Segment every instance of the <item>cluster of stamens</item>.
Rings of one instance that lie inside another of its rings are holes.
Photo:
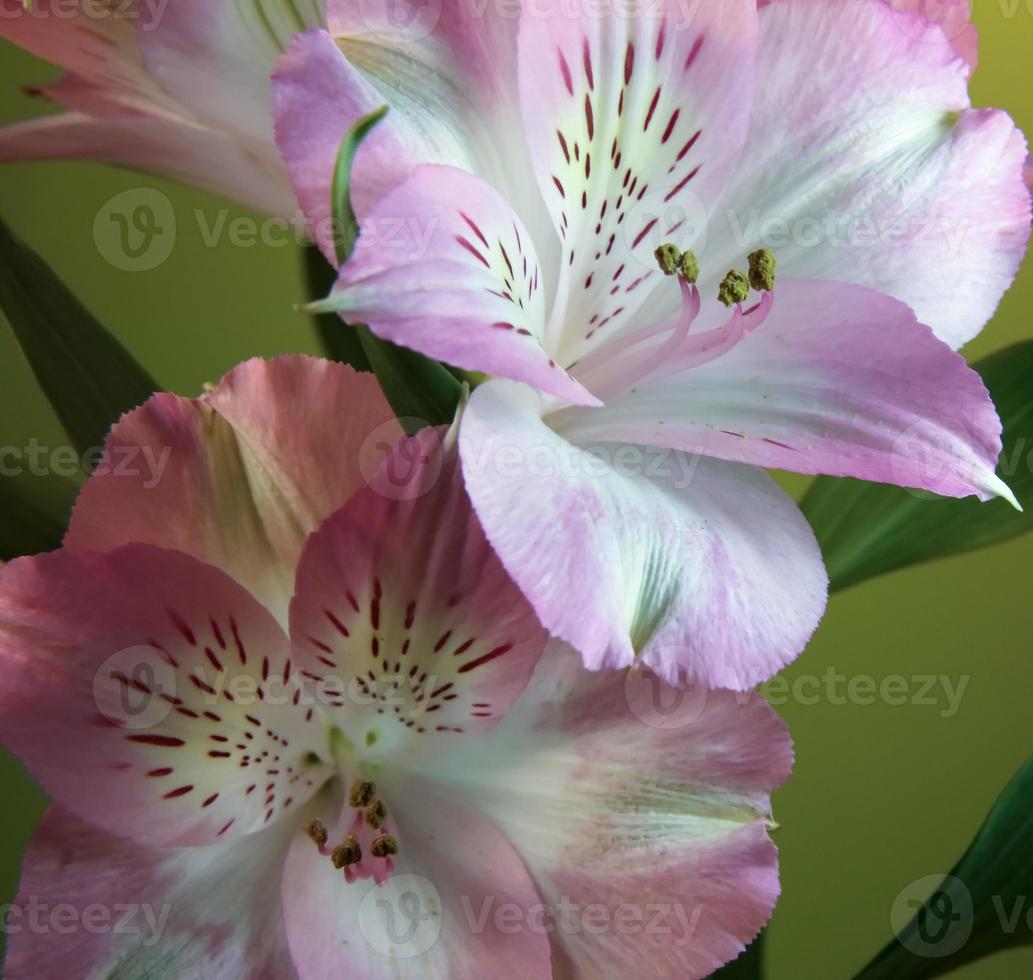
[[[689,334],[702,306],[698,288],[699,262],[692,251],[682,251],[672,244],[665,244],[654,250],[656,260],[663,274],[677,278],[682,298],[682,310],[671,320],[618,336],[578,361],[575,376],[603,401],[626,391],[645,378],[659,378],[705,364],[730,350],[745,336],[760,326],[772,311],[776,264],[775,256],[767,249],[759,249],[748,256],[748,273],[730,270],[718,288],[718,300],[726,306],[735,308],[730,320],[720,327],[701,333]],[[764,294],[760,301],[748,309],[743,308],[752,288]]]
[[[385,804],[377,798],[375,783],[360,778],[352,784],[348,797],[348,804],[355,812],[351,826],[341,842],[333,847],[329,847],[329,834],[325,825],[318,819],[310,820],[305,832],[317,846],[321,854],[329,858],[335,869],[344,870],[347,881],[351,882],[364,877],[373,877],[377,884],[383,884],[393,870],[392,856],[398,853],[398,841],[384,829],[388,814]],[[364,862],[364,851],[360,836],[368,836],[374,832],[368,844],[369,853],[376,862]]]

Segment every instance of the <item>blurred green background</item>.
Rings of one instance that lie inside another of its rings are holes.
[[[777,980],[827,980],[851,975],[891,937],[890,908],[897,894],[915,879],[949,870],[1007,780],[1033,750],[1033,703],[1029,664],[1033,652],[1032,535],[1007,545],[886,576],[835,597],[816,639],[786,676],[804,697],[777,698],[797,744],[797,772],[776,799],[784,890],[770,933],[769,975]],[[0,170],[0,212],[167,389],[192,396],[245,356],[319,350],[311,325],[290,307],[305,295],[296,246],[206,244],[203,229],[216,223],[226,203],[191,189],[97,165],[11,165]],[[975,105],[1006,108],[1026,131],[1033,134],[1033,0],[976,1],[975,19],[982,36],[981,63],[972,85]],[[171,199],[179,233],[169,259],[151,271],[125,272],[110,265],[98,251],[93,234],[94,218],[115,193],[155,186]],[[62,445],[67,441],[36,387],[5,323],[0,320],[0,446]],[[0,755],[0,906],[14,894],[22,851],[45,800],[15,760]],[[996,317],[965,352],[972,360],[1033,334],[1033,261],[1028,261]],[[23,94],[20,86],[50,80],[55,70],[0,42],[0,115],[5,123],[47,111],[46,105]],[[876,683],[894,674],[907,676],[910,704],[840,703],[849,678],[872,678]],[[1033,974],[1033,948],[981,961],[953,974],[961,979],[1002,980]],[[929,694],[934,704],[918,703],[924,676],[946,677],[953,690],[967,684],[954,711],[939,681]],[[831,667],[842,680],[818,693],[809,678],[822,678]]]

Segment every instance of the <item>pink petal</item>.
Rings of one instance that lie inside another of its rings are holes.
[[[552,976],[546,935],[511,923],[528,921],[539,899],[525,866],[493,823],[462,803],[455,795],[412,775],[390,786],[393,811],[399,824],[399,851],[394,860],[395,870],[385,884],[378,886],[369,877],[350,883],[309,840],[299,837],[289,853],[282,886],[287,933],[300,980],[348,977],[357,980],[424,980],[436,976],[453,980],[547,980]]]
[[[917,18],[938,26],[958,57],[963,59],[971,71],[977,66],[979,41],[978,32],[971,22],[970,0],[890,0],[890,5],[906,16],[900,18],[901,29],[914,33]],[[918,15],[914,19],[907,15]]]
[[[326,765],[310,753],[323,750],[323,729],[294,697],[299,691],[287,640],[271,616],[224,573],[185,555],[144,545],[129,545],[104,555],[70,549],[12,562],[0,572],[0,726],[4,742],[20,755],[48,792],[63,807],[109,831],[149,845],[210,843],[250,833],[295,812],[326,778]]]
[[[76,160],[115,164],[143,170],[189,183],[269,213],[290,214],[295,206],[286,177],[274,156],[260,157],[229,135],[168,118],[132,115],[92,117],[78,111],[0,127],[0,163],[49,160]]]
[[[171,106],[173,102],[149,76],[140,58],[136,42],[137,17],[117,16],[92,16],[90,5],[67,4],[54,0],[40,0],[29,7],[21,0],[0,0],[0,36],[40,58],[64,67],[77,79],[125,100],[138,100],[140,104]]]
[[[791,742],[784,725],[759,695],[700,690],[673,691],[648,671],[584,673],[579,660],[564,650],[553,650],[544,657],[529,691],[483,753],[462,759],[464,797],[496,820],[526,862],[547,907],[558,914],[551,936],[554,964],[563,964],[562,975],[579,980],[619,980],[629,976],[701,978],[738,954],[767,921],[779,892],[776,849],[768,837],[771,792],[787,778],[792,764]]]
[[[671,238],[684,246],[691,245],[726,183],[747,135],[757,37],[755,0],[723,0],[719,3],[633,5],[552,0],[523,10],[520,35],[520,91],[525,125],[540,189],[563,244],[558,299],[550,329],[560,362],[566,364],[629,321],[660,277],[652,251]]]
[[[827,3],[822,0],[790,0],[765,7],[761,13],[761,42],[751,131],[740,167],[711,224],[702,263],[714,282],[731,266],[742,267],[746,253],[764,245],[774,250],[785,276],[855,282],[902,299],[944,340],[956,348],[980,332],[1013,280],[1030,236],[1030,195],[1021,178],[1026,142],[1005,113],[969,109],[966,67],[937,27],[876,1]]]
[[[594,404],[598,401],[557,365],[544,343],[545,297],[540,264],[529,235],[507,202],[490,185],[469,173],[446,166],[421,166],[399,187],[382,199],[365,219],[355,253],[342,269],[333,295],[334,307],[348,323],[366,323],[376,335],[464,369],[491,373],[522,381],[576,404]]]
[[[6,912],[7,955],[4,966],[8,980],[57,980],[127,971],[143,977],[160,968],[168,977],[204,977],[208,980],[293,980],[297,977],[286,943],[277,887],[289,839],[281,826],[231,842],[203,848],[150,848],[104,833],[55,806],[46,813],[25,856],[19,893]]]
[[[293,186],[315,237],[329,260],[334,261],[331,189],[336,162],[343,137],[356,121],[384,104],[383,96],[349,63],[328,33],[314,29],[298,36],[280,60],[273,78],[273,102],[277,143],[290,174]],[[398,113],[390,113],[366,139],[356,159],[350,186],[353,206],[362,217],[379,198],[402,181],[416,164],[434,158],[433,151],[419,142],[412,146],[398,126]]]
[[[336,723],[356,745],[375,746],[374,754],[403,752],[410,758],[422,753],[441,753],[462,734],[478,734],[494,726],[524,689],[547,639],[530,607],[502,567],[485,538],[464,488],[457,452],[441,447],[442,430],[427,429],[399,446],[371,485],[361,490],[309,540],[298,569],[296,596],[291,607],[291,629],[297,665],[324,691]]]
[[[982,498],[1011,494],[994,473],[1001,446],[999,419],[981,379],[956,352],[940,341],[902,303],[862,287],[830,282],[779,280],[775,287],[773,311],[766,321],[719,358],[689,370],[641,382],[600,409],[566,412],[558,430],[577,441],[627,441],[672,448],[765,467],[894,483],[958,497],[976,493]],[[728,313],[714,301],[703,318],[715,325]]]
[[[159,18],[147,29],[138,31],[138,41],[143,59],[155,79],[182,104],[190,108],[200,118],[251,141],[264,151],[272,150],[273,127],[269,111],[270,77],[277,60],[297,32],[323,24],[321,5],[307,0],[266,4],[210,3],[205,0],[177,0],[167,4]]]
[[[178,550],[225,569],[285,620],[297,561],[306,537],[378,468],[386,453],[402,433],[374,378],[341,364],[291,355],[270,361],[253,360],[236,367],[208,394],[194,401],[163,393],[117,422],[108,440],[105,459],[83,489],[72,517],[67,544],[101,550],[136,541]]]
[[[460,447],[466,484],[487,537],[549,631],[578,648],[589,668],[630,666],[637,658],[672,683],[748,689],[771,675],[799,654],[822,615],[827,578],[812,533],[794,504],[760,471],[695,456],[606,443],[591,452],[553,432],[531,392],[505,382],[492,382],[475,389],[460,427]]]

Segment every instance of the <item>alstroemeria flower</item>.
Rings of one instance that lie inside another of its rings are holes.
[[[289,358],[243,364],[200,400],[159,395],[115,425],[107,456],[123,463],[87,483],[62,551],[14,561],[0,571],[0,733],[55,799],[27,854],[19,896],[6,915],[8,979],[108,975],[254,980],[551,978],[702,977],[740,951],[766,921],[778,892],[776,851],[769,838],[769,793],[788,775],[792,753],[785,728],[761,698],[720,692],[683,698],[647,673],[589,674],[565,647],[544,652],[546,634],[487,543],[465,492],[456,455],[433,429],[397,444],[379,472],[369,468],[401,435],[371,377],[325,362]],[[58,909],[76,911],[78,929],[31,927]]]
[[[67,70],[61,80],[34,90],[68,111],[0,128],[0,162],[49,159],[74,159],[120,164],[191,183],[276,215],[291,215],[296,205],[273,141],[269,105],[269,72],[296,31],[325,24],[321,0],[259,0],[247,4],[191,0],[23,0],[0,0],[0,36]]]
[[[302,33],[281,61],[274,83],[278,139],[303,205],[314,224],[325,225],[338,142],[357,117],[386,102],[392,110],[359,150],[351,186],[363,233],[326,306],[384,338],[492,378],[474,390],[459,435],[467,486],[489,539],[549,630],[576,646],[592,668],[645,662],[670,681],[743,688],[765,679],[799,652],[824,609],[825,576],[814,540],[795,507],[759,467],[887,481],[953,496],[1010,494],[994,473],[1000,446],[1000,424],[981,381],[951,348],[979,331],[1014,274],[1029,235],[1030,201],[1021,177],[1026,143],[1005,114],[968,108],[968,68],[940,27],[880,1],[785,0],[757,8],[751,0],[649,5],[536,3],[509,19],[465,0],[447,3],[389,43],[366,44],[352,4],[331,1],[330,30]],[[778,260],[778,282],[728,310],[716,301],[720,281],[763,247]],[[663,276],[653,254],[662,243],[698,252],[699,286]]]

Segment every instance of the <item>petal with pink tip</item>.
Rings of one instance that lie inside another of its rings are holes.
[[[553,961],[570,980],[618,980],[630,976],[701,978],[737,955],[767,921],[779,892],[776,848],[768,837],[771,792],[789,776],[793,753],[786,727],[758,694],[735,695],[727,691],[674,691],[648,671],[585,673],[578,657],[555,647],[544,656],[527,695],[488,740],[458,758],[443,760],[460,797],[495,819],[526,863],[547,908],[554,912]]]
[[[597,404],[597,400],[558,365],[543,343],[545,306],[544,285],[538,257],[529,235],[507,202],[487,183],[470,173],[447,166],[421,166],[399,187],[382,199],[365,219],[354,254],[342,268],[329,303],[350,323],[366,323],[376,335],[464,369],[489,373],[521,381],[576,404]]]
[[[0,127],[0,163],[45,160],[78,160],[121,165],[189,183],[272,214],[290,214],[295,206],[286,176],[274,153],[259,155],[229,135],[173,118],[133,115],[93,117],[82,112],[70,112]],[[103,98],[103,93],[93,93],[93,98]],[[88,97],[79,89],[79,99]]]
[[[756,0],[726,0],[686,5],[673,2],[635,5],[552,1],[523,9],[519,41],[521,105],[539,186],[563,245],[558,298],[548,338],[565,365],[629,321],[660,277],[652,251],[672,238],[686,248],[705,224],[706,210],[718,200],[746,137],[753,86],[753,62],[757,41]]]
[[[263,148],[272,144],[272,120],[269,113],[270,77],[277,60],[297,32],[322,25],[324,18],[321,0],[260,0],[254,3],[210,3],[205,0],[177,0],[166,5],[154,23],[137,35],[142,57],[149,71],[167,91],[201,118],[220,128],[247,138]]]
[[[295,980],[297,975],[290,956],[283,927],[278,885],[293,828],[282,824],[240,840],[201,848],[151,848],[103,832],[55,806],[44,815],[25,856],[18,895],[7,909],[5,976],[11,980],[62,980],[83,976],[145,976],[159,980],[204,976],[208,980]]]
[[[829,3],[824,0],[784,0],[761,10],[761,40],[751,132],[736,175],[711,221],[701,262],[714,281],[754,249],[765,245],[776,253],[782,274],[799,278],[855,282],[902,299],[945,341],[958,348],[982,329],[1013,280],[1030,236],[1030,196],[1021,178],[1027,143],[1005,113],[969,109],[966,66],[956,55],[938,27],[877,0]]]
[[[1001,424],[981,378],[902,303],[863,287],[835,282],[780,280],[775,287],[773,310],[765,321],[720,357],[699,366],[676,371],[677,354],[653,377],[644,379],[600,409],[566,411],[556,427],[573,441],[631,441],[771,468],[853,477],[928,490],[949,497],[1011,495],[994,473],[1001,446]],[[714,301],[700,320],[727,318],[727,312]]]
[[[149,75],[140,57],[136,42],[137,27],[140,22],[136,16],[117,16],[114,11],[94,10],[90,4],[69,4],[46,0],[40,0],[29,5],[20,0],[0,0],[0,36],[39,57],[67,69],[78,82],[108,93],[112,97],[146,106],[159,105],[168,110],[176,104]]]
[[[374,378],[344,365],[302,356],[288,356],[269,361],[254,359],[236,367],[209,393],[194,401],[162,393],[116,423],[107,442],[104,459],[79,496],[66,543],[99,551],[134,541],[178,550],[220,567],[251,590],[283,621],[293,588],[295,567],[306,537],[363,482],[365,474],[374,475],[387,450],[403,435]]]
[[[453,980],[548,980],[551,976],[548,941],[543,931],[528,929],[540,900],[523,863],[496,826],[453,794],[415,775],[377,780],[378,791],[383,786],[398,825],[398,853],[393,859],[394,871],[382,886],[367,877],[350,883],[309,840],[297,838],[288,856],[282,888],[287,934],[300,980],[315,980],[343,976],[374,980],[424,980],[436,976]]]
[[[331,713],[348,738],[374,753],[417,755],[438,752],[464,734],[478,734],[494,726],[524,689],[547,639],[533,612],[492,551],[472,509],[463,482],[457,452],[441,446],[442,430],[427,429],[399,446],[371,485],[361,490],[309,540],[298,568],[296,595],[291,607],[291,632],[297,665],[324,693]]]
[[[384,105],[384,98],[369,80],[352,67],[327,32],[315,30],[299,35],[279,61],[273,79],[273,106],[277,142],[313,235],[329,260],[335,263],[332,186],[336,162],[344,136],[359,119]],[[367,137],[357,155],[350,182],[351,200],[360,218],[368,213],[373,204],[391,188],[397,186],[419,162],[440,162],[436,153],[419,132],[407,132],[398,112],[391,112]]]
[[[586,449],[554,432],[531,391],[506,382],[491,382],[475,389],[460,426],[460,449],[467,488],[489,541],[549,632],[576,646],[590,669],[630,666],[636,659],[660,672],[669,683],[747,689],[771,676],[801,651],[824,611],[827,578],[811,529],[790,499],[762,471],[700,457],[603,441]]]
[[[2,736],[62,807],[100,827],[145,844],[199,844],[233,839],[295,814],[326,778],[328,769],[317,753],[326,749],[321,724],[303,703],[286,638],[272,617],[251,596],[219,570],[181,554],[144,545],[130,545],[104,555],[69,549],[9,563],[0,574],[0,710]]]

